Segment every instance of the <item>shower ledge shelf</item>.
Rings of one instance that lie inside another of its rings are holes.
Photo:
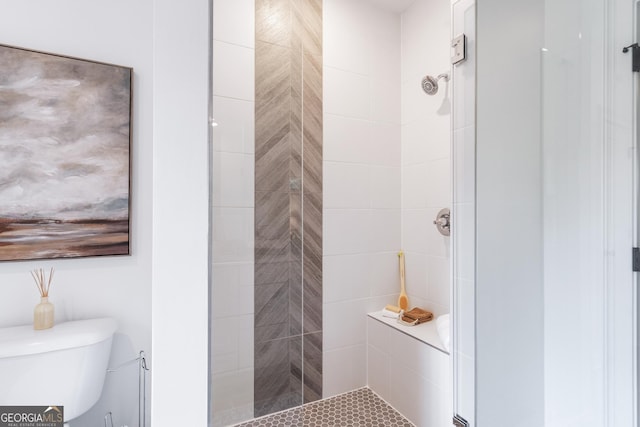
[[[382,316],[382,311],[367,313],[368,316],[396,330],[430,346],[446,354],[449,354],[442,343],[438,333],[435,319],[420,325],[410,326],[406,326],[398,323],[396,319]]]

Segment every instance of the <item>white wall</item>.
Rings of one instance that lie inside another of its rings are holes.
[[[206,425],[207,415],[207,144],[208,1],[178,3],[162,0],[135,2],[83,2],[67,0],[58,2],[36,1],[27,3],[15,1],[4,2],[0,25],[0,37],[3,43],[134,67],[134,113],[132,155],[132,256],[49,261],[3,263],[1,272],[0,327],[29,323],[37,297],[28,272],[35,267],[53,265],[57,270],[51,298],[57,309],[57,321],[110,315],[118,320],[120,348],[114,349],[114,354],[133,357],[141,348],[151,355],[151,308],[153,304],[153,354],[152,366],[153,426]],[[132,402],[120,400],[121,408],[113,408],[115,425],[136,425],[136,416],[118,418]],[[104,425],[100,412],[95,425]],[[153,252],[153,303],[152,297],[152,248]]]
[[[124,1],[92,2],[67,0],[58,2],[40,1],[27,2],[10,1],[3,2],[3,12],[0,17],[0,40],[6,44],[133,67],[134,71],[132,162],[131,256],[60,260],[51,261],[3,262],[0,273],[0,327],[32,323],[33,308],[39,298],[29,271],[37,267],[55,267],[56,273],[52,286],[50,299],[55,305],[57,322],[111,315],[119,324],[112,363],[118,363],[136,356],[138,350],[145,350],[151,357],[151,253],[153,120],[153,23],[152,18],[153,2],[149,0],[132,3]],[[114,413],[114,422],[133,424],[137,417],[134,412],[138,402],[126,401],[107,405]],[[117,374],[122,380],[108,386],[114,389],[106,392],[115,396],[122,393],[133,378],[133,384],[137,383],[137,369],[131,369]],[[94,414],[96,422],[101,422],[104,412]]]
[[[213,193],[212,278],[211,309],[212,329],[211,333],[213,426],[223,426],[253,418],[254,372],[254,188],[254,78],[255,0],[215,0],[213,12],[213,115],[219,126],[213,128],[213,161],[212,165]]]
[[[438,93],[432,96],[427,95],[421,88],[421,81],[426,74],[435,77],[443,73],[450,74],[450,22],[451,8],[449,0],[418,0],[402,13],[401,45],[402,49],[402,110],[401,114],[402,130],[401,144],[402,148],[402,247],[406,253],[407,290],[411,307],[418,306],[433,311],[435,315],[449,313],[450,272],[450,238],[440,234],[432,223],[441,208],[451,208],[451,102],[450,91],[451,84],[440,79]]]
[[[324,0],[324,164],[323,213],[324,217],[323,302],[323,396],[330,396],[366,385],[366,312],[382,309],[387,304],[396,303],[399,288],[397,252],[400,248],[400,22],[398,14],[384,11],[364,0]]]
[[[154,362],[152,368],[152,426],[157,427],[183,425],[206,426],[208,416],[208,259],[208,148],[207,144],[208,116],[209,22],[210,13],[208,0],[198,0],[178,3],[170,0],[155,0],[153,13],[154,59],[154,142],[153,301],[153,340]]]
[[[540,113],[541,109],[540,50],[542,45],[543,1],[519,0],[508,2],[501,0],[484,0],[477,3],[477,44],[476,247],[476,422],[479,427],[504,425],[505,420],[518,426],[538,427],[544,425],[543,319],[542,200]]]

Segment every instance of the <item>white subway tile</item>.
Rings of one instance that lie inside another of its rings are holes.
[[[369,295],[370,276],[369,272],[370,268],[370,259],[368,254],[356,254],[353,255],[323,256],[323,299],[324,303],[328,303],[340,301],[365,298]]]
[[[402,151],[402,165],[404,166],[424,163],[431,158],[432,153],[431,141],[435,138],[431,138],[431,131],[428,122],[424,120],[414,120],[402,125],[401,129]]]
[[[367,313],[377,311],[381,311],[386,305],[390,304],[397,305],[398,294],[390,295],[373,296],[365,300],[365,309],[364,313]],[[399,294],[399,286],[398,288],[398,292]]]
[[[371,120],[386,123],[400,124],[401,104],[400,89],[397,81],[393,80],[371,79],[371,85],[370,89],[371,97]]]
[[[254,102],[216,96],[214,96],[213,101],[212,114],[218,126],[212,128],[212,135],[214,151],[219,151],[252,154],[255,150]]]
[[[324,112],[353,118],[370,119],[371,109],[371,95],[369,89],[369,77],[364,75],[349,72],[326,66],[325,65],[324,70],[323,94],[324,108]]]
[[[393,350],[389,346],[391,342],[390,339],[390,335],[398,332],[389,327],[389,326],[367,316],[367,343],[370,347],[374,347],[381,352],[388,355],[392,354]]]
[[[428,180],[429,176],[428,163],[421,163],[419,164],[410,165],[402,167],[402,205],[403,209],[423,209],[427,207],[427,198],[429,194],[429,187],[430,183]]]
[[[340,209],[324,209],[323,220],[324,250],[324,255],[333,255],[365,253],[371,251],[370,244],[372,229],[372,219],[370,210]]]
[[[254,364],[254,316],[252,314],[239,317],[238,320],[238,349],[237,347],[238,355],[238,369],[248,369],[253,368]],[[253,299],[242,301],[241,304],[250,305]]]
[[[212,387],[212,404],[213,414],[220,414],[224,412],[228,415],[230,410],[232,416],[238,417],[239,410],[249,407],[250,411],[247,414],[253,415],[253,403],[254,381],[253,370],[247,370],[239,371],[228,373],[214,374],[212,380],[216,387]],[[245,420],[240,413],[240,418],[236,418],[237,421]],[[226,421],[223,425],[227,425]]]
[[[213,206],[220,207],[253,208],[254,204],[254,154],[242,154],[222,152],[213,153],[213,166],[212,164],[213,186]]]
[[[366,343],[356,345],[327,351],[323,352],[323,397],[328,397],[366,386],[367,381],[366,372]]]
[[[414,371],[426,380],[436,385],[443,387],[448,383],[449,361],[448,355],[424,343],[397,331],[390,335],[387,344],[391,350],[389,354],[391,360],[396,360],[410,369]]]
[[[236,370],[238,366],[237,363],[237,354],[235,349],[229,351],[223,352],[222,351],[217,354],[212,354],[212,373],[215,374],[230,372],[232,372]]]
[[[400,167],[386,167],[372,166],[369,168],[370,174],[370,194],[371,208],[376,209],[399,209],[401,200],[400,187],[401,184]]]
[[[369,71],[373,77],[385,80],[393,83],[399,89],[401,70],[401,22],[398,14],[381,9],[373,7],[369,13],[368,24],[369,31],[368,38],[368,43],[372,46],[371,61]]]
[[[367,20],[368,15],[361,1],[325,0],[323,4],[323,28],[323,60],[325,65],[356,73],[365,74],[370,72],[371,45],[368,36],[368,30],[369,24]]]
[[[219,373],[232,371],[238,369],[238,345],[236,317],[228,317],[226,318],[217,318],[213,320],[212,325],[211,341],[212,359],[212,369],[213,373]]]
[[[472,203],[475,199],[475,129],[473,125],[454,131],[453,145],[454,149],[454,186],[455,184],[454,194],[456,203]]]
[[[323,304],[323,349],[326,351],[366,343],[366,314],[367,300],[349,300],[339,302]]]
[[[428,74],[436,75],[443,72],[449,68],[450,22],[450,2],[441,2],[417,1],[402,14],[402,46],[403,72],[402,76],[403,82]]]
[[[470,280],[474,280],[475,262],[475,206],[471,203],[455,204],[452,214],[452,236],[456,241],[455,249],[456,269],[455,273],[457,277]]]
[[[425,54],[425,40],[430,40],[426,23],[430,22],[427,2],[423,1],[415,1],[401,16],[401,46],[402,68],[402,81],[403,83],[411,79],[415,79],[425,74],[429,74],[429,56]]]
[[[371,187],[370,170],[368,166],[359,164],[341,163],[324,161],[323,182],[324,208],[343,208],[365,209],[371,207],[370,195],[372,191]]]
[[[401,123],[403,125],[416,120],[422,120],[434,111],[435,102],[427,95],[423,91],[421,87],[421,78],[416,78],[402,84],[401,93]],[[434,104],[430,107],[429,109],[430,104]]]
[[[403,214],[402,239],[403,248],[406,252],[410,252],[426,254],[429,250],[427,236],[432,227],[435,229],[433,222],[435,216],[431,217],[431,210],[425,209],[404,209]]]
[[[385,252],[397,250],[401,247],[400,225],[401,219],[401,213],[399,209],[376,209],[371,211],[371,227],[369,231],[369,250],[373,252]]]
[[[417,297],[427,301],[428,297],[428,276],[427,255],[423,253],[417,252],[405,251],[405,259],[406,269],[405,269],[407,293],[413,298]],[[418,305],[416,303],[410,301],[410,306]]]
[[[361,119],[356,119],[330,114],[324,114],[323,145],[323,151],[324,161],[344,162],[365,164],[370,162],[371,156],[369,152],[371,149],[371,143],[372,125],[370,121]]]
[[[372,122],[371,127],[369,143],[367,147],[366,156],[368,164],[383,166],[399,167],[401,163],[401,132],[399,124],[376,122]]]
[[[226,264],[214,264],[212,268],[212,280],[214,285],[212,288],[212,315],[216,318],[253,313],[253,294],[253,265],[249,263],[230,263]]]
[[[451,157],[452,134],[451,131],[451,117],[450,106],[448,110],[444,104],[441,109],[446,111],[438,110],[437,114],[431,115],[425,121],[428,125],[428,137],[426,141],[429,147],[427,155],[427,160],[434,160],[446,157]]]
[[[389,403],[412,422],[416,425],[421,426],[437,426],[437,424],[430,422],[429,416],[429,412],[433,410],[431,404],[433,397],[432,385],[423,377],[402,363],[391,363],[389,367],[389,376],[394,379],[389,384]],[[407,398],[406,385],[411,384],[411,391],[413,395],[420,396],[420,399]]]
[[[254,48],[255,32],[255,0],[217,0],[213,2],[213,36],[215,40],[236,44],[251,48]]]
[[[442,306],[449,306],[450,290],[450,276],[449,263],[450,259],[447,257],[437,257],[427,256],[428,282],[428,299],[433,302]]]
[[[212,244],[213,260],[214,263],[236,262],[253,262],[254,254],[254,214],[252,208],[213,208],[213,240]]]
[[[384,296],[393,295],[397,297],[399,290],[399,272],[397,251],[377,253],[368,254],[368,282],[371,296]]]
[[[367,383],[371,390],[372,390],[384,399],[388,399],[390,377],[389,379],[389,365],[391,362],[388,356],[373,346],[368,346],[367,361]]]
[[[451,174],[450,157],[431,161],[427,164],[426,171],[426,201],[427,207],[440,208],[446,207],[451,208]]]
[[[216,59],[213,69],[213,95],[227,97],[249,101],[253,101],[255,97],[254,64],[255,51],[253,49],[223,42],[214,40],[213,45],[213,54]]]

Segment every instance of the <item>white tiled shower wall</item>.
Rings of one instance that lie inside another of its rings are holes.
[[[437,96],[429,97],[419,89],[423,75],[448,72],[449,4],[433,6],[425,0],[419,0],[402,15],[379,8],[367,0],[324,0],[324,169],[323,392],[325,397],[366,385],[366,313],[396,302],[399,287],[397,251],[404,246],[407,256],[408,291],[413,305],[428,307],[438,314],[448,312],[448,239],[439,235],[431,223],[440,207],[450,207],[449,160],[449,87],[444,81]],[[215,414],[220,414],[220,423],[243,419],[243,408],[250,410],[253,399],[253,242],[254,0],[215,0],[214,5],[214,119],[221,125],[214,129],[213,178],[213,278],[215,282],[212,312],[213,401]]]
[[[212,254],[213,258],[212,317],[212,382],[213,426],[227,425],[253,417],[253,356],[254,306],[253,302],[254,246],[254,41],[255,0],[215,0],[214,4],[213,79],[213,117],[219,125],[213,129],[212,199],[213,207],[213,231]]]
[[[423,307],[433,311],[436,316],[449,312],[449,281],[450,238],[441,235],[432,223],[441,208],[451,208],[450,150],[451,146],[451,83],[440,79],[438,93],[432,96],[425,94],[421,87],[421,80],[426,75],[437,76],[444,73],[450,74],[450,20],[451,6],[447,0],[416,0],[402,15],[401,47],[402,51],[402,107],[401,111],[402,135],[401,139],[402,151],[402,245],[406,255],[407,292],[410,298],[410,305]]]
[[[439,235],[432,222],[440,208],[451,206],[450,161],[450,110],[449,85],[441,80],[440,92],[432,97],[423,93],[420,85],[423,75],[449,72],[450,5],[448,1],[433,2],[418,0],[402,14],[381,9],[367,0],[324,0],[324,250],[323,307],[324,327],[323,395],[329,396],[366,385],[366,312],[380,309],[389,303],[396,304],[399,287],[397,251],[403,248],[407,255],[407,288],[411,305],[428,308],[437,315],[449,312],[449,238]]]
[[[397,273],[397,252],[400,247],[401,202],[400,189],[401,173],[400,124],[400,18],[398,14],[385,11],[365,0],[324,0],[324,68],[324,175],[323,200],[324,204],[323,315],[323,396],[330,396],[366,385],[366,313],[396,302],[399,287]]]

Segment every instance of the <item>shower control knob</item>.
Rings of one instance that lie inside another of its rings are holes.
[[[436,218],[433,222],[436,226],[438,230],[442,235],[446,236],[450,236],[450,211],[447,207],[438,212]]]

